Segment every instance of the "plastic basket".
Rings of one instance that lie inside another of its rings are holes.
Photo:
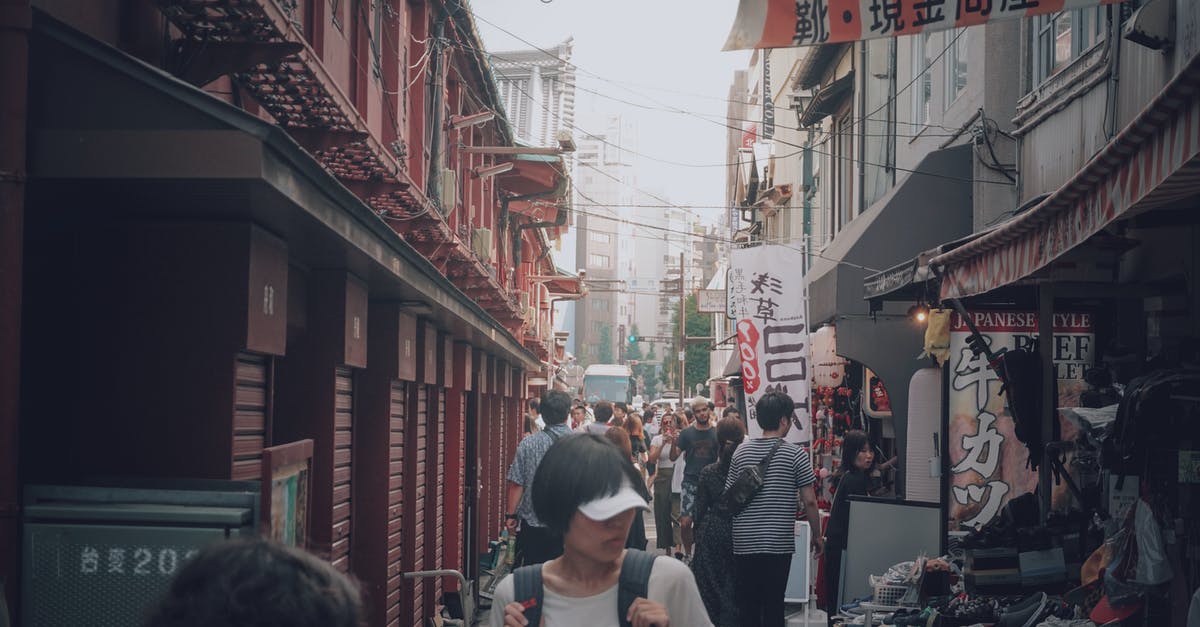
[[[903,585],[881,584],[877,584],[874,588],[874,603],[879,605],[892,606],[897,606],[901,605],[901,599],[908,591],[908,587]]]

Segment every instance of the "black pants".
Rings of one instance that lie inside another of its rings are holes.
[[[824,589],[822,593],[822,602],[829,618],[829,625],[833,625],[833,617],[839,610],[839,589],[841,561],[844,548],[834,543],[826,543],[823,557],[825,561],[824,576]]]
[[[515,550],[515,562],[514,567],[542,563],[553,559],[563,554],[563,543],[561,537],[545,527],[536,527],[522,520],[520,530],[517,535]]]
[[[735,588],[735,595],[742,627],[784,627],[784,599],[792,558],[792,554],[748,554],[734,556],[736,573]]]

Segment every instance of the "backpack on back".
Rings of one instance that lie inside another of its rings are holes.
[[[618,585],[618,612],[619,624],[623,627],[629,627],[630,623],[626,619],[629,608],[638,597],[646,598],[648,594],[648,585],[655,555],[636,549],[627,549],[622,565]],[[544,595],[541,563],[518,568],[513,574],[514,592],[514,600],[525,606],[524,615],[531,627],[540,626]]]

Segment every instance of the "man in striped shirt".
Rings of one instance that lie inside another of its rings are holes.
[[[762,487],[749,504],[733,521],[733,550],[735,562],[735,595],[743,627],[752,626],[782,627],[784,623],[784,598],[794,547],[797,494],[803,502],[808,520],[813,527],[812,542],[814,554],[823,551],[823,541],[817,528],[820,522],[814,487],[815,478],[809,454],[797,445],[784,441],[768,464]],[[763,437],[742,443],[734,453],[726,482],[726,490],[734,482],[741,471],[759,463],[768,455],[775,443],[787,435],[795,407],[789,396],[778,392],[768,392],[755,403],[756,419],[763,430]]]

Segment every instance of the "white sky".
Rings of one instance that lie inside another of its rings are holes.
[[[720,52],[738,7],[736,0],[498,0],[470,0],[486,49],[494,51],[547,48],[574,36],[573,62],[577,67],[577,127],[588,132],[578,113],[589,111],[619,113],[636,124],[638,137],[636,174],[639,189],[654,192],[678,205],[722,206],[724,199],[725,169],[726,130],[723,120],[733,71],[747,67],[749,51]],[[647,109],[585,92],[590,90],[653,108],[681,110],[704,115],[708,120],[682,113]],[[714,223],[721,209],[696,209],[706,223]],[[686,167],[655,162],[651,158],[715,167]]]

